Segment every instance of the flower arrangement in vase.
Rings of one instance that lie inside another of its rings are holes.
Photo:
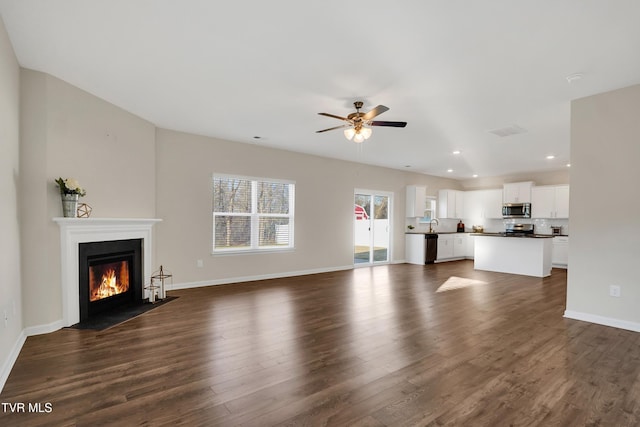
[[[72,178],[63,179],[58,177],[55,181],[59,188],[61,197],[64,217],[70,217],[74,218],[77,217],[77,206],[79,197],[86,195],[86,190],[81,187],[76,179]]]

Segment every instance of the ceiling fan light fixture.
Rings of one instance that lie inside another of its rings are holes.
[[[341,120],[348,123],[340,126],[336,126],[326,129],[316,131],[316,133],[322,133],[338,129],[343,129],[344,137],[357,143],[363,142],[372,136],[372,131],[371,126],[383,126],[403,128],[408,124],[406,122],[392,121],[384,121],[372,120],[380,114],[385,112],[390,109],[383,105],[379,105],[366,113],[359,112],[363,105],[362,101],[357,101],[353,103],[357,111],[344,117],[333,114],[321,112],[319,115],[325,116]]]
[[[352,140],[353,139],[356,132],[354,128],[348,128],[344,130],[344,135],[348,140]]]

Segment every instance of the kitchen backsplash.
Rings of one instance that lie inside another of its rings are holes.
[[[534,224],[534,229],[535,233],[540,234],[552,234],[552,226],[554,227],[558,226],[561,227],[561,233],[559,234],[568,235],[569,233],[569,219],[523,219],[521,220],[509,219],[507,220],[502,220],[504,224],[521,223]]]

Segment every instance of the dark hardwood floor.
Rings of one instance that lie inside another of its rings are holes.
[[[1,426],[93,426],[113,425],[264,426],[276,425],[385,426],[442,425],[467,426],[640,426],[640,334],[563,318],[566,290],[566,271],[555,269],[548,279],[475,271],[471,260],[425,266],[393,265],[314,275],[170,292],[180,298],[113,328],[100,332],[70,329],[28,338],[0,397],[2,403],[41,403],[42,413],[11,413],[8,407],[0,413]]]

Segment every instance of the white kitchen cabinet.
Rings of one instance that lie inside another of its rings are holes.
[[[505,183],[503,186],[503,203],[531,203],[531,190],[533,186],[534,182],[519,182],[517,183]]]
[[[484,190],[464,191],[464,218],[473,220],[478,219],[495,219],[502,218],[502,203],[503,191],[500,189],[492,189],[488,190]]]
[[[481,195],[482,189],[477,191],[464,191],[464,213],[463,217],[466,219],[471,219],[482,218],[482,206]]]
[[[453,235],[453,254],[454,258],[462,258],[466,257],[467,251],[467,242],[468,234],[463,233]]]
[[[555,210],[555,188],[551,186],[537,186],[532,189],[532,218],[553,218]]]
[[[436,260],[439,261],[448,259],[453,258],[454,250],[454,246],[453,235],[441,234],[438,235],[437,252],[437,256]]]
[[[426,206],[426,187],[422,186],[410,185],[406,187],[406,217],[423,217]]]
[[[416,233],[417,234],[412,234],[408,233],[410,234],[405,234],[405,259],[407,263],[425,265],[425,235]]]
[[[444,261],[448,260],[466,258],[468,253],[468,233],[452,233],[450,234],[438,234],[438,246],[437,261]]]
[[[552,266],[557,267],[567,268],[568,264],[569,242],[569,236],[556,236],[553,238],[552,251]]]
[[[473,259],[474,257],[474,240],[475,236],[471,235],[467,235],[467,248],[465,257],[468,258]]]
[[[482,199],[483,203],[483,217],[489,219],[503,219],[502,208],[502,202],[503,192],[499,189],[492,189],[490,190],[483,190],[483,195]]]
[[[569,185],[561,185],[559,186],[537,186],[532,188],[531,195],[531,202],[532,218],[569,218]]]
[[[466,192],[455,190],[439,190],[438,207],[438,218],[447,218],[460,219],[464,217],[464,193]]]
[[[556,218],[569,218],[569,207],[570,193],[570,189],[569,185],[565,185],[561,186],[556,186]]]

